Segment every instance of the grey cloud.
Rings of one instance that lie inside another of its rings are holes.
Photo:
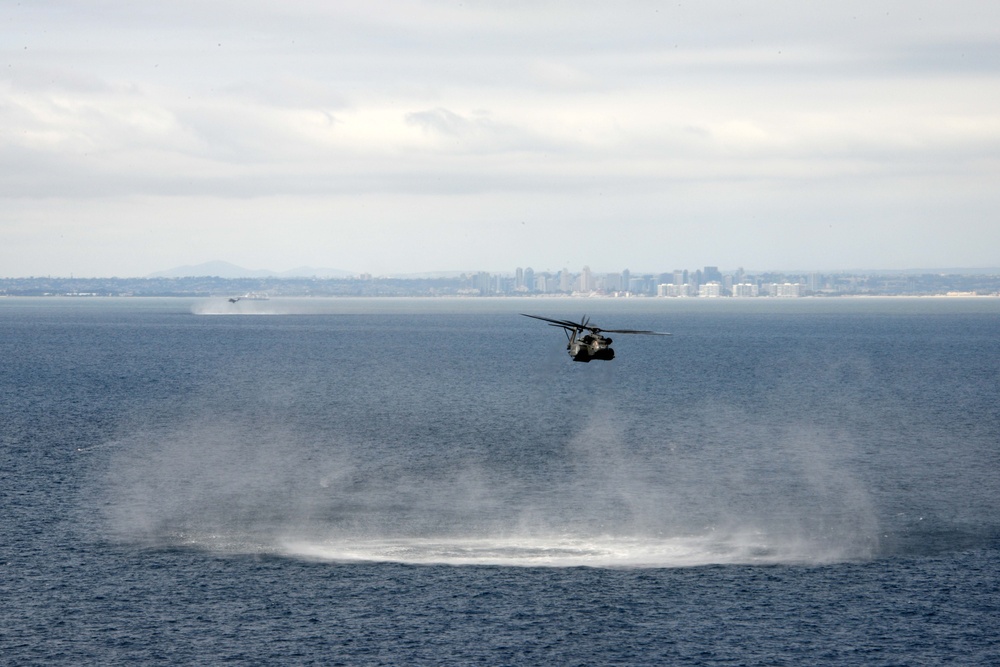
[[[404,114],[406,123],[422,130],[427,133],[448,140],[452,149],[461,152],[482,153],[516,151],[532,152],[545,151],[562,151],[566,149],[566,145],[538,135],[528,130],[494,120],[487,111],[479,111],[466,115],[461,115],[445,108],[437,108]]]
[[[411,113],[406,115],[407,122],[425,129],[456,137],[466,135],[471,131],[475,130],[476,125],[465,118],[446,109],[439,108],[431,110]]]

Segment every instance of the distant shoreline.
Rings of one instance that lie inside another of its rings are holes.
[[[580,274],[525,271],[515,277],[484,273],[434,278],[395,278],[368,276],[355,278],[224,278],[217,276],[173,278],[0,278],[0,296],[145,297],[222,297],[238,299],[290,297],[444,297],[469,298],[498,297],[575,298],[778,299],[904,296],[909,297],[961,297],[1000,296],[1000,275],[925,274],[921,275],[797,274],[722,275],[712,266],[703,271],[662,274]]]
[[[688,302],[692,301],[707,302],[717,301],[726,302],[772,302],[819,301],[853,299],[1000,299],[1000,293],[985,294],[965,293],[946,293],[942,294],[847,294],[807,295],[795,297],[773,296],[739,297],[728,296],[712,297],[689,296],[685,297],[639,295],[579,294],[518,294],[462,295],[451,294],[429,295],[383,294],[379,295],[297,294],[285,294],[273,296],[268,299],[289,300],[294,299],[311,300],[336,299],[345,300],[368,299],[400,299],[511,300],[518,299],[533,300],[635,300]],[[176,299],[208,300],[229,298],[228,294],[85,294],[63,293],[29,294],[0,294],[0,299],[66,299],[75,300],[98,299]]]

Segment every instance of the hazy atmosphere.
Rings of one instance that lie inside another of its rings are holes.
[[[510,271],[517,267],[650,271],[707,265],[726,268],[845,270],[857,268],[979,267],[1000,265],[1000,5],[994,2],[499,2],[455,1],[348,3],[267,1],[138,3],[110,0],[103,2],[42,1],[7,5],[0,23],[0,241],[0,275],[138,276],[180,265],[223,260],[253,269],[283,271],[304,265],[378,274],[459,270]]]

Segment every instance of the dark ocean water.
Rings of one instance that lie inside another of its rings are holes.
[[[135,663],[601,665],[1000,664],[1000,299],[749,300],[401,299],[226,301],[225,300],[0,299],[0,664]],[[575,365],[565,354],[562,333],[518,312],[576,319],[585,313],[603,327],[672,330],[672,338],[615,336],[616,360]]]

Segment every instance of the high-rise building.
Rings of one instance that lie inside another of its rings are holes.
[[[666,284],[666,281],[662,280],[655,282],[652,276],[644,275],[646,276],[637,276],[630,278],[628,289],[632,294],[652,294],[657,293],[658,286],[662,284]]]
[[[480,272],[473,276],[472,284],[474,289],[478,291],[482,295],[487,295],[493,293],[493,287],[492,276],[487,272]]]
[[[803,285],[796,283],[784,283],[776,286],[777,288],[775,296],[782,297],[798,297],[802,296],[802,291]]]
[[[698,293],[698,297],[717,297],[721,296],[721,283],[717,281],[711,281],[699,286]]]
[[[677,285],[671,284],[663,285],[662,295],[669,297],[685,297],[692,296],[693,293],[692,286],[688,284]],[[658,294],[661,292],[658,288]]]

